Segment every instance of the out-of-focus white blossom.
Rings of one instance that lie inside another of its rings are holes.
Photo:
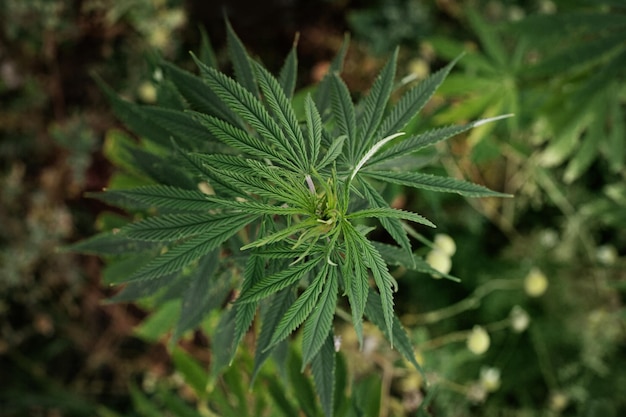
[[[473,354],[480,355],[484,353],[489,349],[490,343],[490,337],[488,333],[482,326],[476,325],[472,330],[467,340],[467,347]]]
[[[434,269],[444,274],[446,274],[450,272],[452,264],[451,258],[444,252],[438,249],[434,249],[429,252],[426,257],[426,262]],[[438,274],[431,274],[435,278],[442,278],[442,275]]]
[[[520,333],[527,329],[530,322],[530,317],[526,311],[520,306],[516,305],[511,311],[510,316],[511,326],[515,332]]]
[[[525,291],[529,296],[534,297],[538,297],[544,294],[548,287],[548,280],[546,276],[542,271],[537,268],[532,268],[525,278],[524,283],[524,287]]]
[[[494,392],[498,390],[500,386],[500,379],[501,373],[499,368],[493,367],[483,367],[480,371],[480,383],[487,392]]]
[[[456,251],[456,245],[452,237],[446,234],[436,234],[434,238],[434,245],[450,257],[454,255]]]
[[[596,258],[598,262],[604,265],[613,265],[616,261],[618,257],[617,251],[615,247],[611,245],[603,245],[596,248]]]

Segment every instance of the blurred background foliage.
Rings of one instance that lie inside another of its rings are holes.
[[[454,196],[390,190],[395,206],[411,208],[433,220],[454,241],[413,233],[415,249],[433,262],[447,263],[460,284],[395,269],[401,289],[397,295],[397,310],[410,333],[430,382],[430,387],[370,328],[364,350],[358,351],[351,328],[343,329],[335,415],[398,416],[626,416],[626,311],[623,304],[626,287],[626,133],[626,5],[620,0],[454,1],[415,0],[267,1],[261,10],[251,1],[135,0],[5,0],[0,3],[0,389],[0,416],[270,416],[321,415],[309,381],[299,370],[298,351],[285,352],[261,370],[249,391],[252,367],[248,351],[242,349],[232,367],[225,370],[210,365],[219,362],[219,313],[212,314],[174,346],[167,343],[178,305],[150,300],[134,303],[105,303],[116,291],[102,285],[103,264],[95,258],[58,253],[58,248],[124,220],[101,204],[81,197],[85,191],[99,191],[111,181],[130,181],[129,170],[115,158],[124,137],[92,75],[97,74],[125,98],[149,104],[164,98],[154,57],[159,55],[190,69],[188,50],[198,51],[204,27],[221,63],[225,44],[222,13],[226,12],[241,38],[270,68],[277,69],[299,31],[300,90],[320,79],[348,30],[353,35],[343,75],[355,95],[367,90],[384,59],[398,43],[402,45],[399,77],[420,81],[464,51],[464,55],[421,117],[410,124],[413,131],[514,112],[515,117],[496,124],[487,124],[442,145],[423,157],[439,160],[438,169],[515,195],[515,199],[465,201]],[[429,248],[425,239],[448,243]]]

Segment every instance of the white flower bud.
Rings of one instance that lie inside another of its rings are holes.
[[[548,282],[547,278],[543,272],[537,268],[532,268],[530,272],[527,275],[524,281],[524,287],[525,291],[529,296],[534,297],[538,297],[544,294],[548,286]]]
[[[480,371],[480,383],[484,389],[488,392],[494,392],[498,390],[500,386],[500,379],[501,373],[499,369],[494,367],[483,367]]]
[[[446,234],[436,234],[434,238],[434,245],[450,257],[454,255],[456,251],[456,245],[452,237]]]
[[[452,264],[451,258],[447,254],[442,251],[438,249],[434,249],[429,252],[426,257],[426,262],[434,269],[444,274],[446,274],[450,272]],[[443,275],[435,274],[431,274],[435,278],[441,278]]]
[[[490,338],[488,333],[482,326],[476,325],[472,330],[467,340],[467,348],[473,353],[477,355],[481,355],[487,351],[490,345]]]
[[[516,333],[520,333],[526,330],[530,322],[530,317],[526,311],[522,308],[517,305],[512,308],[510,315],[511,326]]]

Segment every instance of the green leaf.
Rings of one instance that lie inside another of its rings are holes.
[[[202,365],[189,354],[180,348],[175,348],[172,352],[172,360],[175,368],[183,377],[185,381],[195,392],[198,398],[204,398],[209,378],[208,372],[206,372]]]
[[[247,52],[245,47],[233,29],[228,19],[226,19],[227,37],[227,45],[230,58],[232,62],[236,80],[251,93],[258,98],[259,94],[254,75],[254,71],[252,65],[252,61]]]
[[[313,311],[304,326],[302,348],[303,353],[302,364],[302,370],[304,370],[306,364],[318,357],[329,334],[331,338],[331,349],[334,350],[332,342],[332,333],[331,329],[337,301],[338,285],[338,273],[337,268],[326,263],[325,266],[327,276],[323,290]]]
[[[427,219],[415,213],[389,207],[376,207],[361,210],[351,213],[345,217],[350,219],[367,218],[392,218],[412,221],[417,223],[426,225],[432,227],[437,227]]]
[[[235,326],[236,312],[234,308],[230,308],[223,312],[217,325],[215,333],[212,338],[212,351],[211,374],[211,378],[214,379],[218,376],[220,372],[230,364],[236,352]]]
[[[582,141],[582,143],[579,147],[577,152],[569,162],[563,175],[563,179],[566,184],[570,184],[584,174],[596,158],[599,152],[599,146],[603,139],[607,136],[604,131],[604,127],[606,114],[606,106],[597,106],[595,110],[595,117],[592,118]]]
[[[357,244],[360,249],[364,262],[371,271],[380,293],[381,306],[383,310],[383,315],[387,330],[390,336],[389,341],[393,347],[393,335],[392,330],[394,313],[393,300],[393,291],[392,287],[397,287],[394,278],[390,275],[386,264],[380,254],[369,240],[358,231],[354,235]]]
[[[204,27],[200,25],[201,43],[199,57],[202,62],[209,67],[218,68],[217,60],[214,49],[211,44],[210,40]]]
[[[105,256],[110,256],[123,255],[131,253],[138,253],[157,250],[163,246],[161,243],[137,241],[121,235],[117,232],[105,232],[63,248],[64,251],[70,251],[87,254],[91,254]]]
[[[466,15],[471,25],[472,29],[479,39],[482,47],[485,51],[486,55],[501,68],[505,68],[508,62],[509,54],[505,49],[499,38],[499,34],[494,30],[493,25],[488,23],[471,7],[466,7],[465,9]]]
[[[102,90],[109,101],[116,116],[132,131],[139,136],[144,137],[164,146],[168,146],[170,142],[170,134],[155,124],[154,120],[142,110],[141,106],[122,99],[105,83],[97,76],[95,80],[101,90]]]
[[[379,252],[387,264],[391,266],[400,266],[410,270],[426,273],[430,275],[437,274],[445,277],[456,282],[460,282],[460,279],[457,278],[448,274],[444,274],[434,269],[422,258],[412,253],[408,253],[400,248],[379,242],[371,242]]]
[[[350,93],[346,85],[338,75],[334,75],[331,79],[332,93],[332,113],[340,134],[346,137],[350,153],[349,158],[352,162],[355,158],[353,151],[357,135],[355,112],[354,107]]]
[[[290,385],[297,394],[296,399],[300,406],[300,410],[308,417],[317,417],[320,413],[317,403],[312,384],[309,378],[299,371],[300,358],[292,351],[288,358],[288,366],[287,366]]]
[[[340,74],[343,67],[343,63],[349,46],[349,35],[346,34],[341,47],[337,54],[332,61],[327,73],[319,84],[318,84],[314,98],[316,106],[321,112],[322,121],[326,122],[330,116],[330,112],[326,111],[331,107],[332,81],[336,74]]]
[[[198,213],[190,214],[184,214],[174,214],[149,217],[141,221],[127,225],[120,231],[130,238],[139,240],[156,241],[167,241],[172,242],[181,239],[201,234],[206,238],[216,233],[220,234],[234,225],[240,228],[253,219],[246,214],[225,213],[213,214],[206,213],[202,214]]]
[[[584,41],[578,42],[573,46],[564,51],[549,57],[541,61],[536,65],[526,69],[524,72],[528,77],[540,77],[557,74],[561,74],[567,71],[574,71],[579,68],[592,65],[597,63],[612,53],[623,48],[625,32],[619,32],[614,34],[589,41]]]
[[[294,300],[294,291],[290,288],[286,288],[272,296],[262,315],[261,328],[255,352],[254,368],[251,383],[253,383],[262,365],[270,356],[272,350],[276,348],[276,344],[272,349],[270,343],[274,330],[285,313]]]
[[[313,357],[311,368],[316,389],[321,401],[323,410],[326,417],[330,417],[334,415],[335,385],[335,371],[336,363],[334,345],[334,340],[332,332],[329,332],[317,354]]]
[[[256,64],[255,66],[263,96],[286,135],[293,143],[293,147],[296,152],[297,156],[305,168],[309,166],[304,137],[299,125],[296,115],[289,100],[285,94],[278,81],[264,68],[260,64]]]
[[[151,279],[181,270],[187,265],[220,246],[223,242],[232,236],[253,219],[248,216],[234,217],[227,225],[218,225],[203,234],[197,235],[186,241],[173,247],[166,253],[156,257],[129,278],[128,281]]]
[[[316,168],[319,171],[333,162],[342,154],[344,142],[346,141],[346,136],[342,135],[334,139],[332,143],[322,159],[317,165]]]
[[[142,339],[146,341],[153,342],[157,341],[172,328],[176,321],[177,316],[180,310],[180,302],[173,300],[162,305],[138,327],[135,330],[135,334]]]
[[[206,315],[213,310],[217,309],[223,304],[231,289],[230,282],[223,276],[219,276],[216,274],[219,263],[219,251],[215,250],[199,260],[191,273],[183,296],[180,316],[175,328],[174,333],[170,341],[171,344],[175,343],[185,332],[194,328],[199,325]]]
[[[256,314],[257,307],[257,303],[244,303],[233,306],[236,310],[236,332],[235,339],[237,346],[243,337],[250,327]],[[242,291],[246,291],[261,279],[265,271],[265,259],[257,255],[254,254],[248,257],[244,271]]]
[[[301,163],[295,156],[294,150],[277,123],[273,120],[271,116],[265,109],[262,103],[254,95],[230,78],[215,69],[204,66],[201,62],[198,62],[202,72],[203,78],[215,93],[220,98],[243,119],[249,123],[267,142],[278,148],[293,165],[301,167]]]
[[[485,187],[471,183],[447,177],[442,177],[433,175],[414,172],[373,171],[368,171],[362,170],[362,175],[378,180],[402,185],[410,187],[423,189],[440,192],[445,192],[456,193],[468,197],[510,197],[510,195],[493,191]]]
[[[360,346],[363,342],[362,329],[362,320],[368,295],[369,287],[369,280],[366,267],[362,260],[362,256],[358,246],[357,237],[358,231],[348,222],[342,222],[342,231],[344,236],[345,254],[345,260],[342,266],[342,275],[345,287],[344,289],[348,296],[352,312],[352,319]]]
[[[416,360],[412,344],[406,332],[403,328],[397,316],[393,315],[393,325],[391,329],[393,333],[390,333],[390,328],[388,327],[380,295],[370,288],[370,293],[368,297],[365,312],[366,317],[381,330],[387,339],[394,342],[393,346],[421,373],[425,380],[427,380],[422,368]]]
[[[322,140],[322,124],[321,117],[310,94],[307,94],[304,105],[309,145],[309,157],[312,164],[315,165],[319,154]]]
[[[163,65],[167,78],[172,81],[178,90],[190,105],[192,109],[210,115],[215,116],[237,126],[240,125],[239,119],[217,96],[200,78],[171,64],[164,62]]]
[[[115,198],[127,198],[144,204],[146,208],[162,208],[172,210],[190,212],[188,211],[207,212],[215,209],[219,206],[215,203],[207,199],[208,196],[200,191],[190,190],[164,185],[154,185],[139,187],[127,190],[106,190],[105,194],[109,194]]]
[[[312,270],[317,264],[324,259],[321,257],[317,257],[307,261],[293,265],[290,267],[268,276],[265,276],[255,284],[247,292],[242,292],[237,302],[240,303],[249,303],[258,301],[296,283]]]
[[[274,333],[270,342],[270,346],[274,345],[287,337],[307,319],[316,305],[317,301],[327,279],[328,273],[328,264],[323,264],[321,269],[306,289],[289,308],[276,327]]]
[[[388,115],[383,120],[377,132],[377,137],[382,138],[394,134],[403,129],[406,125],[423,107],[428,102],[439,86],[447,76],[460,57],[460,55],[452,62],[405,93]]]
[[[283,90],[286,97],[290,99],[293,98],[297,80],[297,70],[298,66],[297,51],[298,35],[296,35],[291,49],[285,60],[285,61],[279,73],[279,83]]]
[[[161,128],[163,133],[167,138],[163,144],[171,148],[171,138],[183,143],[190,149],[207,149],[214,140],[208,133],[205,128],[192,118],[189,114],[176,110],[167,109],[154,106],[138,106],[138,110],[144,114],[146,119],[156,126]]]
[[[357,122],[359,129],[358,144],[356,138],[351,142],[352,146],[352,154],[358,159],[364,154],[365,150],[371,147],[373,142],[376,138],[375,135],[386,108],[390,96],[393,88],[398,54],[398,48],[396,48],[392,56],[388,61],[376,79],[369,93],[364,100],[359,105],[363,110],[359,116]]]
[[[220,119],[200,113],[195,113],[194,116],[219,140],[223,143],[235,149],[257,158],[265,158],[282,165],[289,167],[296,168],[290,160],[285,158],[282,154],[260,140],[254,137],[247,132],[232,125]]]
[[[407,253],[411,253],[411,244],[408,238],[407,233],[398,219],[390,218],[383,218],[378,219],[383,227],[399,245],[407,251]],[[365,197],[370,205],[373,207],[389,207],[388,204],[380,194],[371,184],[366,181],[362,181]]]
[[[465,125],[453,126],[449,126],[428,131],[424,133],[406,138],[399,141],[384,151],[373,156],[365,165],[370,166],[380,163],[389,161],[420,150],[430,146],[481,125],[506,118],[513,116],[511,115],[503,115],[501,116],[485,119],[481,119]]]

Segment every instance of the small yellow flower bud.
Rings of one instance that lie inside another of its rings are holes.
[[[487,351],[490,345],[490,338],[488,333],[482,326],[476,325],[472,330],[467,340],[467,348],[473,353],[477,355],[481,355]]]
[[[548,282],[547,278],[543,272],[537,268],[532,268],[530,272],[527,275],[524,281],[524,287],[525,291],[529,296],[534,297],[538,297],[544,294],[548,286]]]
[[[560,392],[554,392],[550,397],[549,403],[549,407],[552,411],[559,412],[565,409],[569,402],[568,398],[564,393]]]
[[[152,103],[156,102],[157,98],[157,91],[153,83],[148,81],[144,81],[139,85],[138,90],[138,95],[141,100],[146,103]]]

